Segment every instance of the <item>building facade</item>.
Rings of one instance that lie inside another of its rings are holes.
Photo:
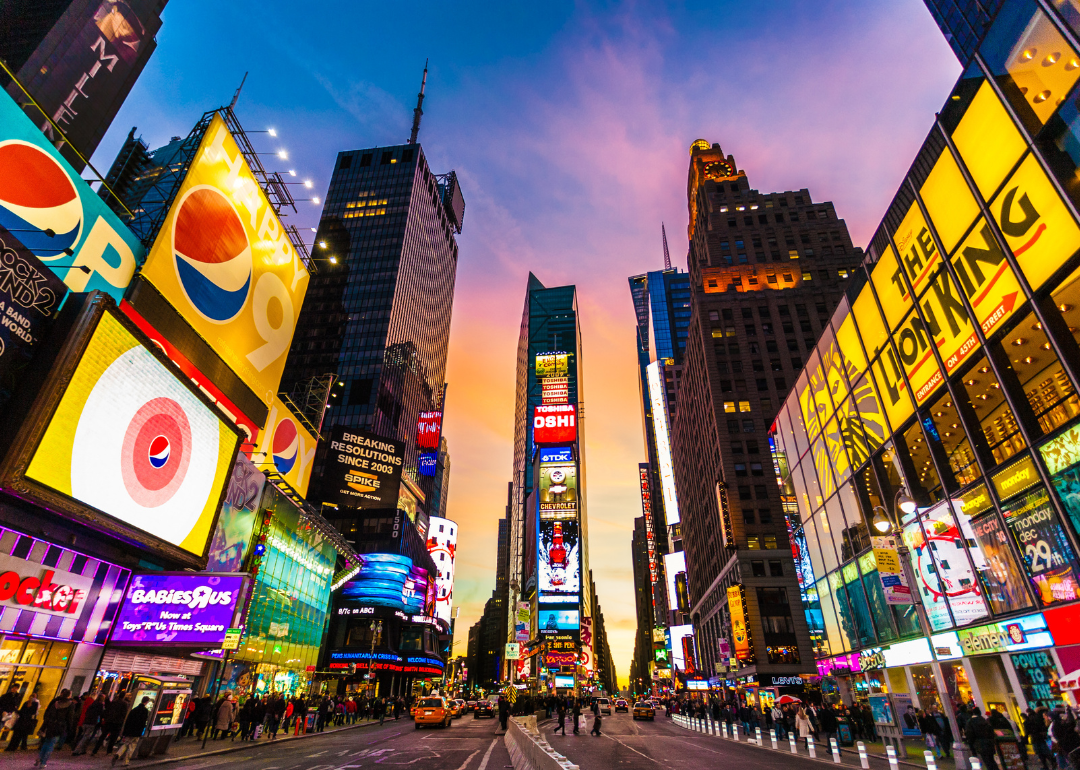
[[[905,692],[922,707],[948,699],[998,707],[1015,720],[1028,708],[1076,703],[1079,666],[1080,522],[1076,506],[1080,404],[1080,315],[1078,192],[1076,170],[1080,165],[1079,74],[1061,63],[1078,60],[1080,15],[1035,1],[1005,4],[973,45],[970,64],[945,102],[910,169],[775,422],[774,457],[788,510],[799,583],[823,692],[835,700]],[[865,530],[894,534],[908,547],[915,585],[899,586],[896,542],[880,541],[872,551]],[[900,494],[914,500],[910,514],[896,509]],[[921,629],[912,595],[925,611],[928,633]]]
[[[769,454],[768,433],[782,398],[811,357],[817,336],[862,254],[853,248],[845,225],[829,202],[814,202],[808,190],[763,194],[751,188],[745,173],[716,145],[700,140],[692,144],[688,182],[690,284],[693,288],[693,309],[673,424],[674,479],[678,490],[686,572],[679,574],[680,563],[668,564],[666,579],[677,599],[676,618],[684,623],[669,630],[673,667],[687,676],[736,679],[748,694],[776,695],[771,681],[813,670],[813,655],[805,620],[798,611],[798,582],[787,540],[785,512]],[[664,561],[673,562],[684,557],[670,553]]]

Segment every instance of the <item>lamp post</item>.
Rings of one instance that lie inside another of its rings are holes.
[[[931,666],[939,697],[953,737],[953,752],[958,770],[968,767],[969,750],[960,733],[952,699],[946,688],[941,666],[932,647],[932,630],[917,585],[916,577],[911,565],[910,550],[903,538],[900,514],[913,514],[917,509],[917,503],[900,487],[895,494],[891,512],[882,506],[875,506],[872,526],[881,535],[896,534],[898,538],[897,552],[920,624],[921,630],[931,651]]]

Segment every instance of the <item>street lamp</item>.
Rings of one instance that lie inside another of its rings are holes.
[[[895,494],[891,513],[884,506],[875,506],[872,525],[881,535],[896,534],[898,539],[897,553],[920,624],[921,630],[930,649],[932,632],[910,560],[910,549],[903,538],[902,531],[901,514],[913,515],[919,506],[901,486]],[[962,742],[952,699],[945,686],[945,681],[940,662],[931,648],[931,664],[939,698],[943,705],[953,737],[953,756],[957,758],[957,768],[965,765],[968,757],[968,748],[966,743]]]

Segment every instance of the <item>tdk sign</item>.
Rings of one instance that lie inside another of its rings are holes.
[[[53,271],[74,292],[100,290],[109,294],[119,303],[145,253],[145,249],[130,231],[81,178],[9,96],[5,93],[0,95],[0,236],[15,239]]]
[[[560,447],[558,448],[541,448],[539,451],[539,459],[540,463],[554,463],[563,464],[572,462],[572,447]]]

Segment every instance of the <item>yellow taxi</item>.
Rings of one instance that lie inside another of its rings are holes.
[[[445,698],[438,696],[427,696],[418,701],[414,710],[414,721],[415,729],[419,729],[423,725],[438,725],[444,727],[450,726],[453,716],[452,706]]]
[[[643,701],[634,704],[633,711],[633,720],[644,719],[655,720],[655,710],[651,703]]]
[[[462,699],[454,699],[449,702],[455,707],[454,718],[461,718],[467,710],[467,703]]]

